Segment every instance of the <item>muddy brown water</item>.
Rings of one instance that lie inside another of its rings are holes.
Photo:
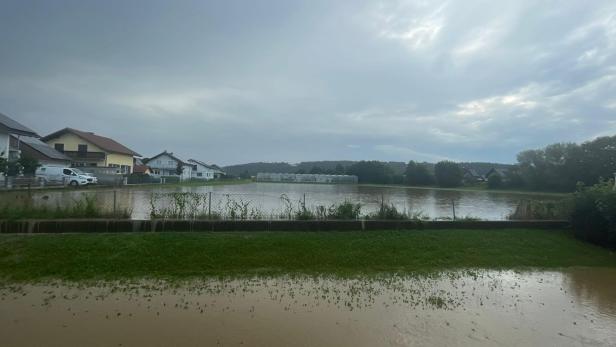
[[[264,279],[206,280],[172,284],[150,281],[80,285],[57,283],[22,285],[5,285],[0,291],[0,337],[4,346],[328,346],[616,346],[616,269],[576,269],[555,272],[523,272],[501,271],[444,273],[434,277],[385,277],[366,279],[297,278],[280,277]]]
[[[454,204],[457,217],[475,217],[487,220],[504,220],[512,213],[520,202],[528,200],[539,201],[560,200],[562,196],[523,194],[508,192],[478,191],[464,191],[421,188],[367,186],[359,185],[294,184],[274,183],[252,183],[237,185],[170,187],[161,186],[137,187],[113,190],[112,189],[78,190],[66,189],[45,191],[0,193],[0,208],[7,204],[23,203],[31,200],[35,205],[51,207],[66,206],[83,199],[85,195],[95,199],[102,210],[113,211],[114,200],[119,210],[129,210],[133,219],[150,219],[152,194],[179,192],[189,192],[203,194],[212,194],[212,212],[223,212],[229,201],[247,204],[249,210],[253,208],[263,213],[263,217],[277,219],[285,209],[285,204],[281,198],[283,194],[297,211],[299,201],[305,201],[307,207],[312,209],[319,205],[326,206],[348,200],[362,205],[362,213],[367,214],[379,210],[382,201],[396,205],[397,210],[412,213],[418,213],[431,219],[442,218],[452,218]]]

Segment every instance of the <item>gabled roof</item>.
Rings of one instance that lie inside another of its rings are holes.
[[[197,164],[205,167],[209,169],[216,170],[214,167],[203,162],[195,159],[189,159],[188,162],[196,163]]]
[[[52,159],[59,160],[71,161],[71,158],[60,152],[56,150],[40,140],[36,138],[27,136],[20,136],[18,140],[23,144],[35,150],[48,158]],[[13,138],[17,139],[17,136],[13,135]]]
[[[509,171],[509,169],[501,168],[492,168],[486,173],[486,177],[490,176],[493,173],[495,173],[501,176],[505,176]]]
[[[3,129],[12,134],[28,136],[39,137],[39,135],[31,129],[10,118],[4,114],[0,113],[0,129]]]
[[[146,165],[134,165],[133,169],[133,173],[145,173],[149,171],[151,169]]]
[[[167,152],[166,150],[144,161],[146,164],[159,157],[165,155],[173,159],[177,162],[181,163],[184,165],[192,165],[190,164],[175,156],[174,156],[173,152]]]
[[[64,129],[57,131],[42,138],[41,140],[46,142],[54,138],[61,136],[66,133],[70,133],[75,135],[87,141],[108,152],[128,155],[135,156],[139,156],[141,155],[133,151],[125,146],[110,138],[98,135],[91,132],[86,132],[79,130],[71,128],[64,128]]]
[[[218,167],[219,166],[213,164],[211,165],[205,163],[201,161],[194,159],[190,159],[187,161],[192,162],[193,162],[200,165],[212,170],[217,171],[224,174],[224,171]]]

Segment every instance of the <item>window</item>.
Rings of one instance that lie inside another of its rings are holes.
[[[169,165],[173,165],[174,163],[174,161],[170,160],[168,162]]]
[[[58,143],[54,144],[55,151],[56,150],[60,152],[64,152],[64,144],[60,143]]]
[[[198,172],[197,175],[197,177],[202,177],[202,173],[200,172]]]
[[[68,169],[63,169],[63,174],[66,175],[70,175],[68,176],[72,175],[74,176],[76,175],[72,170]]]
[[[79,144],[78,147],[78,152],[82,153],[86,153],[88,150],[88,148],[86,144]]]

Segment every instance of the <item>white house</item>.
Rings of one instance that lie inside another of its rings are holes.
[[[210,180],[216,178],[216,173],[217,175],[218,171],[214,166],[206,164],[198,160],[192,159],[188,159],[188,163],[193,165],[192,170],[192,179]]]
[[[167,152],[166,150],[161,153],[149,159],[145,162],[150,169],[152,175],[159,176],[165,176],[178,177],[182,180],[187,180],[191,178],[194,166],[193,164],[186,162],[175,156],[174,156],[172,152]],[[178,167],[180,167],[182,171],[181,175],[178,174]]]

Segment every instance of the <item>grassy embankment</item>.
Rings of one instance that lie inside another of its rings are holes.
[[[296,274],[350,276],[388,273],[417,274],[459,269],[554,269],[578,266],[601,267],[616,267],[616,253],[574,239],[568,231],[516,230],[444,230],[442,231],[383,232],[257,233],[170,233],[96,234],[22,235],[0,235],[0,282],[44,281],[50,279],[58,279],[75,281],[156,278],[175,280],[214,276],[239,276]]]

